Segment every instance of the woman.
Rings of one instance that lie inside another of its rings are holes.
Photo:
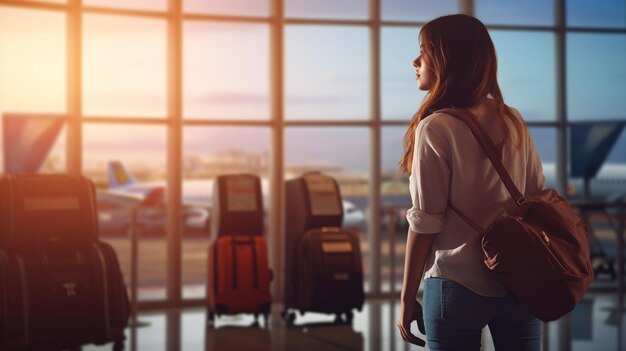
[[[429,91],[420,108],[411,120],[404,139],[405,154],[399,165],[410,175],[410,191],[413,205],[406,215],[409,224],[402,295],[398,326],[404,340],[421,345],[425,343],[410,333],[410,323],[417,318],[421,323],[421,308],[415,299],[421,279],[424,273],[423,319],[428,345],[431,350],[480,350],[481,330],[488,325],[496,350],[540,350],[540,322],[515,303],[484,265],[481,246],[481,235],[451,210],[451,206],[485,228],[501,213],[515,205],[491,163],[464,122],[437,110],[453,107],[469,110],[499,147],[502,160],[516,185],[527,195],[538,193],[545,185],[541,164],[528,129],[517,111],[505,105],[497,80],[497,63],[495,50],[486,28],[478,19],[464,15],[452,15],[438,18],[426,24],[420,32],[420,54],[413,62],[419,89]]]

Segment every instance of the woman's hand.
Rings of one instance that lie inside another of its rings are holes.
[[[425,333],[422,308],[421,304],[416,299],[409,299],[406,301],[402,301],[400,307],[400,315],[397,324],[401,335],[404,341],[414,344],[421,347],[425,346],[425,342],[411,333],[410,328],[412,321],[416,319],[419,331],[423,334]]]
[[[424,269],[426,260],[430,252],[433,240],[433,235],[427,234],[419,234],[414,232],[409,228],[407,236],[407,240],[402,291],[401,296],[400,314],[397,324],[403,339],[407,342],[420,346],[425,346],[425,342],[410,333],[410,325],[413,320],[417,320],[419,329],[424,335],[425,331],[422,313],[422,306],[416,301],[415,297],[417,294]]]

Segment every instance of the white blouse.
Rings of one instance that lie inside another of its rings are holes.
[[[483,228],[487,228],[500,213],[515,206],[514,202],[488,158],[464,122],[447,114],[435,113],[422,120],[416,130],[411,174],[409,178],[412,207],[407,213],[407,219],[412,231],[422,234],[435,234],[431,251],[425,267],[424,278],[438,277],[453,280],[482,296],[505,296],[505,290],[494,278],[484,264],[481,243],[482,236],[449,208],[449,203]],[[494,106],[487,106],[475,112],[477,119],[496,144],[501,146],[503,163],[519,190],[526,195],[533,195],[544,188],[545,182],[541,162],[528,129],[524,123],[523,140],[517,147],[512,141],[517,140],[517,133],[508,117],[506,118],[511,137],[503,144],[504,138]],[[513,110],[520,119],[519,113]]]

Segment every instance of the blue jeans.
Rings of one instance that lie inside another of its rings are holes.
[[[433,351],[470,350],[479,350],[481,345],[481,331],[488,324],[496,350],[540,351],[541,326],[539,321],[523,309],[510,296],[500,297],[485,297],[477,294],[460,284],[450,280],[437,278],[429,278],[424,280],[424,298],[423,302],[424,318],[428,347]]]

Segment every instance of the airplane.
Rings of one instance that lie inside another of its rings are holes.
[[[99,203],[101,231],[106,233],[108,228],[121,225],[112,221],[107,222],[112,216],[106,212],[107,205],[101,206],[100,202],[111,201],[115,199],[119,202],[134,202],[134,206],[145,205],[149,202],[156,202],[163,201],[165,185],[165,181],[147,182],[141,182],[137,180],[121,161],[110,161],[108,167],[108,190],[99,190]],[[188,179],[183,181],[182,187],[183,207],[183,221],[185,230],[194,233],[200,233],[209,234],[210,222],[210,207],[212,203],[213,179]],[[346,200],[342,200],[344,215],[342,227],[353,229],[363,228],[365,224],[365,214],[351,202]],[[165,216],[162,212],[160,221],[156,220],[157,215],[153,214],[152,218],[142,218],[138,221],[146,222],[145,227],[164,227]],[[269,186],[268,178],[261,178],[261,185],[264,196],[264,203],[266,203]],[[126,212],[131,211],[127,207]]]
[[[597,175],[589,180],[590,200],[601,200],[607,202],[626,201],[626,164],[616,163],[605,163],[600,169]],[[567,187],[567,198],[573,200],[584,199],[584,182],[583,178],[573,178],[569,177]],[[556,178],[556,167],[554,163],[543,163],[543,169],[547,188],[556,188],[557,183]]]
[[[131,233],[134,209],[142,208],[136,212],[136,226],[141,236],[162,236],[165,232],[166,219],[165,208],[161,206],[155,206],[156,201],[161,203],[161,199],[154,200],[154,196],[162,198],[162,188],[157,188],[147,195],[108,189],[97,189],[96,194],[98,208],[99,230],[102,235],[126,235]],[[202,235],[209,232],[209,210],[205,205],[185,203],[182,209],[184,235]]]

